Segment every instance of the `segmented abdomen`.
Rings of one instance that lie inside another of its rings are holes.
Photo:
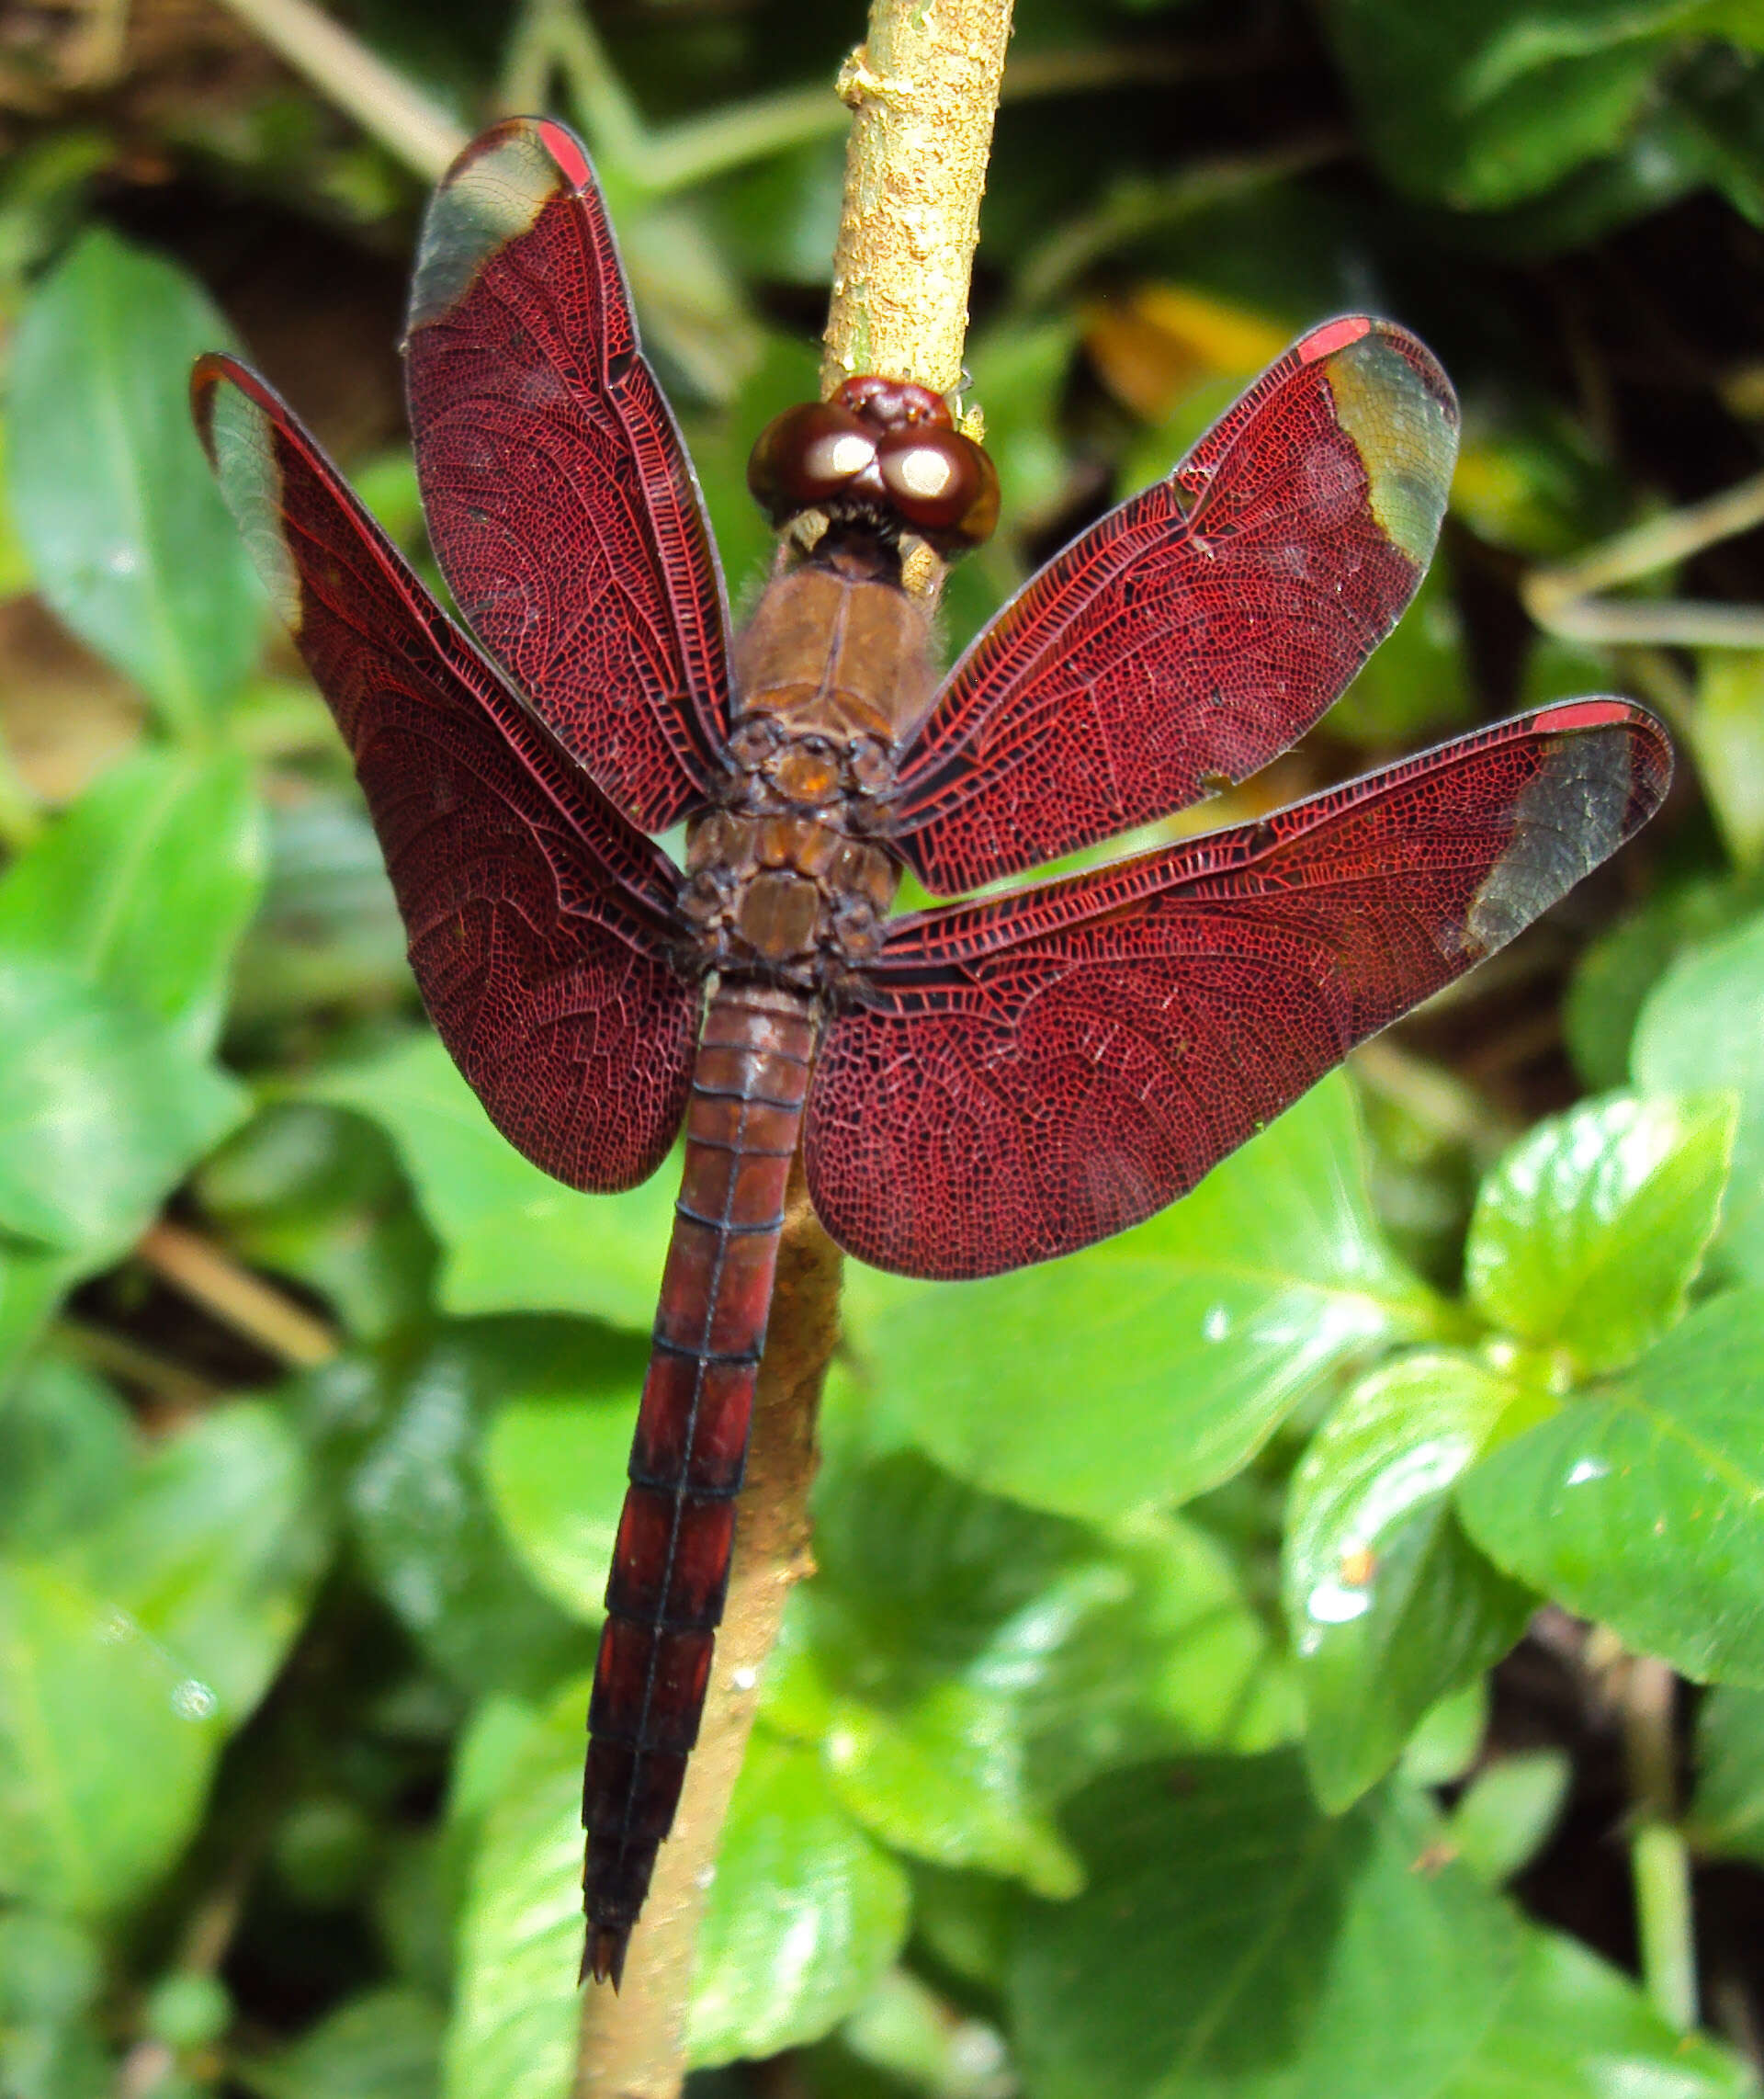
[[[608,1591],[591,1709],[582,1819],[588,1832],[583,1895],[589,1926],[582,1971],[616,1983],[660,1844],[669,1832],[703,1708],[716,1628],[721,1618],[757,1372],[765,1335],[788,1174],[798,1135],[816,1027],[810,1001],[789,990],[725,982],[711,1000],[697,1053],[685,1125],[685,1160]]]

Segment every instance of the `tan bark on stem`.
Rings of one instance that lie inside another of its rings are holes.
[[[854,110],[821,377],[824,395],[860,372],[913,381],[947,395],[960,387],[972,261],[1012,11],[1011,0],[939,0],[935,6],[876,0],[866,41],[850,57],[841,74],[840,91]]]
[[[815,1470],[814,1418],[836,1334],[840,1256],[813,1217],[797,1163],[793,1181],[759,1386],[726,1613],[717,1647],[707,1707],[673,1834],[662,1845],[644,1914],[632,1937],[620,1994],[602,1986],[585,1991],[574,2099],[673,2099],[682,2082],[695,1938],[723,1826],[757,1705],[759,1674],[776,1638],[789,1588],[811,1569],[808,1498]],[[959,386],[972,256],[1012,0],[874,0],[868,40],[842,73],[841,92],[856,110],[823,368],[824,392],[857,370],[913,380],[947,394]]]

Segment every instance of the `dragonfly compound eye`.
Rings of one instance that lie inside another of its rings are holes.
[[[873,482],[877,435],[848,410],[831,403],[814,403],[786,411],[766,427],[752,448],[748,468],[749,489],[776,524],[844,494],[866,472]]]

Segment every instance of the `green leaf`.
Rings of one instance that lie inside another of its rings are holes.
[[[213,1703],[190,1695],[185,1671],[116,1605],[53,1567],[21,1560],[0,1565],[0,1892],[54,1912],[94,1916],[128,1905],[171,1864],[197,1823],[221,1729]]]
[[[15,1909],[0,1912],[0,2087],[13,2099],[89,2099],[114,2085],[114,2069],[86,2014],[99,1993],[103,1971],[99,1946],[89,1934],[73,1923],[29,1911]]]
[[[347,1480],[347,1500],[369,1576],[388,1604],[446,1673],[469,1691],[543,1689],[591,1660],[590,1637],[536,1589],[512,1557],[491,1508],[482,1471],[481,1423],[489,1403],[506,1389],[570,1391],[581,1355],[593,1352],[600,1336],[570,1322],[488,1323],[447,1333],[416,1363],[385,1370],[375,1405],[380,1421]]]
[[[1330,0],[1323,21],[1357,110],[1360,133],[1394,187],[1463,210],[1492,210],[1538,196],[1587,162],[1618,150],[1639,117],[1668,48],[1659,40],[1698,13],[1699,0],[1578,0],[1542,11],[1524,0],[1446,0],[1421,11],[1398,0]]]
[[[1698,2034],[1683,2035],[1669,2027],[1633,1983],[1569,1938],[1529,1928],[1523,1935],[1516,1982],[1479,2049],[1438,2089],[1439,2099],[1744,2099],[1757,2090],[1750,2074],[1737,2058]]]
[[[1397,1759],[1421,1719],[1442,1696],[1490,1666],[1521,1634],[1533,1599],[1491,1567],[1463,1536],[1450,1504],[1452,1484],[1477,1453],[1515,1395],[1510,1385],[1464,1356],[1418,1353],[1370,1375],[1343,1398],[1321,1426],[1294,1477],[1283,1565],[1284,1597],[1306,1703],[1306,1756],[1317,1798],[1328,1810],[1344,1808],[1378,1780]]]
[[[571,2089],[580,2002],[576,1978],[582,1947],[581,1810],[582,1725],[589,1690],[586,1681],[560,1696],[542,1728],[535,1730],[503,1772],[501,1791],[486,1815],[458,1935],[458,1981],[443,2048],[443,2099],[558,2099]]]
[[[66,1536],[92,1528],[110,1513],[127,1491],[133,1441],[130,1413],[108,1385],[74,1364],[48,1357],[34,1364],[0,1396],[0,1548],[27,1554],[51,1548]]]
[[[1697,1779],[1686,1832],[1698,1852],[1764,1864],[1764,1690],[1723,1686],[1705,1698],[1698,1714],[1696,1743]]]
[[[859,1827],[830,1792],[824,1773],[813,1753],[777,1741],[761,1726],[752,1738],[733,1798],[699,1938],[689,2024],[688,2059],[698,2068],[746,2057],[766,2057],[819,2038],[856,2008],[896,1958],[906,1936],[910,1891],[904,1871]]]
[[[1498,1756],[1476,1772],[1447,1816],[1446,1843],[1477,1878],[1489,1887],[1500,1885],[1525,1868],[1547,1841],[1573,1785],[1573,1764],[1566,1751],[1545,1749]]]
[[[368,1064],[325,1072],[301,1089],[306,1097],[353,1109],[379,1123],[392,1138],[424,1212],[445,1249],[439,1294],[442,1309],[457,1316],[509,1310],[561,1310],[645,1332],[650,1326],[677,1189],[677,1169],[668,1163],[644,1186],[618,1197],[588,1197],[565,1188],[522,1158],[494,1129],[436,1038],[424,1034]]]
[[[176,267],[98,229],[86,233],[38,289],[19,324],[11,366],[11,500],[43,596],[72,629],[141,686],[172,731],[186,741],[201,737],[257,655],[263,600],[242,543],[216,493],[188,422],[187,375],[197,354],[229,345],[230,332],[200,289]]]
[[[67,1255],[40,1253],[21,1244],[0,1242],[0,1390],[31,1350],[62,1295],[82,1274],[83,1263]]]
[[[1541,1123],[1510,1151],[1482,1185],[1465,1250],[1465,1292],[1490,1323],[1530,1344],[1566,1350],[1584,1372],[1615,1369],[1631,1361],[1680,1319],[1718,1219],[1735,1139],[1738,1105],[1731,1095],[1682,1099],[1615,1095]]]
[[[1696,760],[1697,774],[1731,857],[1740,868],[1755,868],[1764,855],[1764,658],[1757,651],[1705,650],[1698,652],[1696,702],[1685,713],[1683,730]]]
[[[1432,2094],[1478,2048],[1498,2012],[1517,1960],[1517,1928],[1509,1912],[1458,1866],[1420,1872],[1437,1827],[1414,1798],[1395,1792],[1331,1822],[1317,1815],[1294,1755],[1144,1767],[1100,1781],[1071,1805],[1068,1822],[1091,1871],[1089,1890],[1070,1904],[1030,1907],[1019,1926],[1007,1990],[1026,2082],[1040,2099],[1310,2099],[1362,2092],[1399,2099]]]
[[[197,1057],[211,1051],[220,1030],[232,952],[261,890],[265,842],[248,766],[237,754],[209,758],[145,747],[111,769],[7,868],[0,885],[0,951],[63,962],[93,985],[171,1027],[177,1045]]]
[[[1207,1177],[1190,1197],[1136,1229],[1062,1262],[976,1284],[864,1288],[875,1310],[853,1322],[888,1414],[951,1472],[986,1489],[1056,1513],[1103,1518],[1182,1501],[1235,1474],[1292,1408],[1342,1363],[1399,1335],[1424,1333],[1437,1315],[1432,1296],[1386,1252],[1369,1210],[1359,1134],[1346,1079],[1334,1074]]]
[[[245,1401],[211,1413],[151,1447],[139,1461],[127,1495],[107,1520],[64,1543],[57,1556],[69,1571],[139,1626],[182,1674],[184,1699],[216,1709],[231,1726],[254,1709],[295,1638],[326,1557],[327,1535],[311,1495],[303,1452],[279,1410],[266,1401]]]
[[[95,990],[65,963],[0,954],[0,1228],[97,1265],[123,1251],[188,1168],[244,1112],[245,1097],[235,1083],[190,1055],[172,1026],[153,1021]]]
[[[1758,1391],[1764,1370],[1764,1291],[1737,1291],[1703,1305],[1615,1383],[1581,1397],[1486,1455],[1457,1486],[1458,1507],[1474,1538],[1499,1565],[1577,1614],[1608,1624],[1634,1651],[1661,1656],[1693,1679],[1764,1685],[1764,1596],[1757,1574],[1764,1560],[1764,1450],[1758,1433]]]
[[[262,2099],[432,2099],[438,2082],[443,2020],[439,2010],[425,1997],[409,1989],[386,1988],[368,1991],[345,2002],[290,2046],[266,2057],[229,2057],[229,2071]]]
[[[1656,986],[1641,1012],[1631,1053],[1635,1084],[1648,1092],[1684,1093],[1730,1087],[1740,1095],[1741,1111],[1722,1225],[1715,1244],[1724,1266],[1747,1281],[1764,1282],[1764,915],[1758,915],[1725,936],[1706,942],[1681,957]]]
[[[580,1398],[511,1398],[497,1407],[485,1446],[485,1474],[493,1507],[522,1564],[537,1587],[572,1615],[598,1625],[623,1501],[638,1400],[646,1366],[639,1349],[609,1337],[601,1348],[584,1355]]]

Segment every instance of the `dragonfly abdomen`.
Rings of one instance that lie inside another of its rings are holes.
[[[721,1618],[758,1368],[765,1336],[788,1174],[798,1134],[817,1026],[812,1002],[796,991],[738,981],[722,983],[711,1000],[696,1056],[685,1126],[685,1160],[614,1559],[590,1715],[582,1817],[588,1836],[583,1893],[589,1925],[583,1971],[616,1982],[628,1939],[647,1890],[658,1847],[670,1830],[705,1698],[716,1628]]]

